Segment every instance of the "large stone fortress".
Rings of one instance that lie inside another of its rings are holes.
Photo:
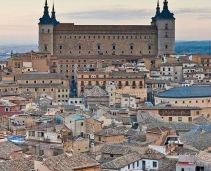
[[[47,0],[46,0],[44,8],[44,13],[39,23],[39,52],[49,52],[53,55],[65,55],[69,56],[74,55],[74,56],[79,55],[137,55],[135,56],[172,54],[175,50],[175,21],[174,14],[169,11],[168,6],[168,1],[164,0],[163,5],[163,9],[164,10],[160,11],[159,2],[157,3],[156,14],[154,17],[152,17],[151,25],[75,25],[72,23],[59,23],[56,19],[55,11],[53,6],[51,18],[49,15]]]

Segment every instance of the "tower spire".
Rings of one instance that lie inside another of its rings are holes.
[[[44,13],[45,14],[49,14],[48,9],[48,5],[47,0],[45,0]]]
[[[164,0],[164,4],[163,9],[166,10],[164,9],[168,10],[168,1],[166,0]]]
[[[159,15],[160,13],[160,11],[159,0],[157,2],[156,15]]]
[[[42,17],[41,19],[40,17],[40,21],[39,24],[51,24],[52,22],[50,17],[49,14],[48,7],[49,9],[48,5],[48,1],[46,0],[45,0],[44,13]]]
[[[60,23],[56,20],[56,14],[54,6],[54,2],[53,4],[52,10],[51,14],[52,12],[51,17],[52,21],[54,25],[54,26]]]
[[[55,13],[54,3],[53,2],[52,13],[51,18],[56,18]]]

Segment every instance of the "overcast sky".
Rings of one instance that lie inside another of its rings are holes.
[[[54,0],[57,19],[62,23],[89,24],[118,24],[123,25],[128,24],[139,25],[146,25],[150,24],[152,15],[154,17],[157,0]],[[44,0],[1,0],[0,7],[0,43],[31,43],[33,44],[38,43],[38,25],[39,19],[43,14]],[[175,14],[176,22],[176,40],[211,40],[211,5],[210,0],[169,0],[169,10]],[[51,12],[53,0],[48,0],[49,10]],[[163,0],[160,0],[161,10],[163,6]]]

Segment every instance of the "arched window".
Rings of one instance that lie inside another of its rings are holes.
[[[134,50],[134,46],[131,42],[130,46],[130,50]]]
[[[101,48],[101,44],[97,44],[97,49],[100,50]]]

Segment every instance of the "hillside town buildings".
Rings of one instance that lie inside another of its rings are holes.
[[[162,10],[158,1],[155,15],[152,19],[150,25],[76,25],[72,23],[61,23],[57,21],[54,5],[50,17],[47,0],[45,0],[44,13],[39,22],[39,52],[32,51],[24,54],[14,54],[5,62],[0,62],[0,171],[79,171],[178,171],[192,170],[197,171],[210,171],[211,167],[210,155],[211,143],[210,133],[211,129],[210,107],[211,93],[210,55],[175,55],[175,19],[168,7],[168,1],[164,0]]]

